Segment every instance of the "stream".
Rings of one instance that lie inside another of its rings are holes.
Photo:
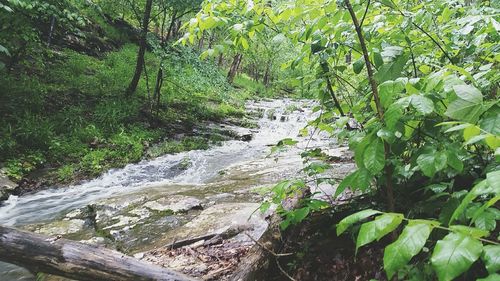
[[[252,130],[225,125],[224,128],[254,135],[250,141],[226,141],[220,146],[215,146],[207,150],[197,150],[168,155],[128,165],[124,168],[111,170],[98,178],[75,185],[56,189],[48,189],[19,197],[12,196],[0,206],[0,224],[12,226],[47,235],[61,235],[66,238],[113,248],[132,254],[162,245],[174,238],[178,239],[221,229],[232,223],[252,223],[252,236],[259,237],[265,231],[267,224],[261,215],[253,215],[264,195],[259,190],[272,185],[283,179],[298,176],[303,163],[297,152],[306,147],[328,146],[338,150],[334,153],[341,155],[346,149],[337,146],[327,137],[316,136],[304,138],[297,135],[300,130],[319,113],[311,111],[314,105],[313,101],[281,99],[247,102],[247,111],[257,113],[259,129]],[[0,262],[0,280],[35,280],[32,274],[21,268]],[[272,146],[285,137],[299,140],[297,146],[276,155],[268,156]],[[89,217],[89,209],[94,215]],[[242,242],[246,238],[238,237]]]

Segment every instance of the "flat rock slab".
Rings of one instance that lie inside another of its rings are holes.
[[[189,197],[178,195],[170,195],[153,201],[146,202],[143,206],[147,208],[156,211],[165,211],[169,210],[174,213],[185,212],[197,208],[201,208],[201,200],[193,197]]]
[[[256,203],[225,203],[212,206],[201,212],[196,218],[179,228],[174,230],[170,235],[166,235],[171,239],[180,240],[189,238],[202,236],[208,234],[220,234],[226,231],[230,228],[235,228],[245,226],[246,232],[257,239],[264,233],[268,225],[267,221],[261,216],[258,210],[260,204]],[[234,237],[239,241],[244,242],[252,241],[243,233]]]

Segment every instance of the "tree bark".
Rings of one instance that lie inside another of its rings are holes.
[[[89,281],[103,280],[110,281],[137,281],[154,280],[185,281],[194,279],[171,270],[137,260],[118,252],[64,239],[58,239],[19,230],[12,228],[0,226],[0,260],[9,263],[24,267],[34,272],[42,272],[78,280]]]
[[[234,56],[233,61],[231,65],[227,76],[227,80],[229,83],[233,83],[235,77],[241,62],[242,56],[242,55],[238,53]]]
[[[142,30],[139,49],[137,59],[135,72],[133,78],[126,91],[128,95],[129,95],[135,92],[137,88],[141,75],[144,63],[144,59],[146,48],[147,42],[147,36],[150,16],[151,14],[152,4],[153,0],[147,0],[144,13],[142,25]]]

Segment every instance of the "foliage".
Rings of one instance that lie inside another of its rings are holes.
[[[212,0],[204,2],[203,9],[189,25],[183,41],[192,42],[205,30],[226,28],[230,44],[238,50],[253,48],[255,34],[274,32],[301,51],[283,67],[291,69],[304,68],[316,70],[311,73],[297,77],[297,86],[314,92],[321,104],[322,115],[308,126],[335,136],[348,137],[358,169],[340,181],[335,197],[348,190],[377,195],[372,199],[388,212],[361,226],[357,248],[380,238],[397,230],[402,221],[410,221],[398,240],[385,249],[394,259],[387,259],[386,270],[390,278],[419,253],[434,228],[451,232],[445,236],[440,232],[439,242],[429,244],[435,249],[430,261],[439,280],[451,280],[468,270],[471,264],[481,256],[483,245],[478,239],[497,239],[489,231],[495,229],[498,210],[496,206],[498,191],[494,186],[498,168],[499,131],[498,76],[498,5],[488,2],[447,0],[433,1],[274,1],[228,1]],[[303,170],[308,176],[323,175],[328,167],[320,150],[315,148],[303,153],[307,167]],[[332,180],[321,176],[299,184],[279,184],[272,201],[279,204],[298,190],[307,189],[305,182],[319,183]],[[362,130],[355,132],[343,130],[348,118],[334,118],[343,111],[348,112],[362,125]],[[293,220],[286,216],[296,211],[283,212],[285,221],[295,223],[305,218],[308,212],[298,208],[301,212]],[[437,222],[422,221],[422,217],[433,217]],[[335,104],[334,94],[339,98],[341,111]],[[376,198],[385,198],[385,204]]]

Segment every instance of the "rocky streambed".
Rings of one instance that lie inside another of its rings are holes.
[[[299,152],[307,146],[330,147],[327,154],[341,158],[349,158],[347,148],[331,143],[331,139],[320,135],[304,138],[298,136],[298,132],[317,114],[312,112],[313,103],[308,101],[270,100],[248,103],[247,108],[258,121],[259,129],[250,130],[232,126],[226,128],[251,137],[236,141],[229,141],[205,151],[195,151],[163,156],[111,171],[97,179],[62,189],[50,189],[19,197],[11,196],[0,210],[0,224],[11,225],[46,235],[67,238],[114,249],[143,260],[174,269],[205,280],[227,280],[242,258],[268,228],[267,214],[262,214],[258,209],[269,187],[284,179],[297,177],[303,167]],[[0,280],[37,280],[32,274],[22,269],[6,264],[0,264]],[[270,157],[270,146],[285,138],[299,139],[297,146]],[[352,163],[338,163],[331,172],[341,178],[355,167]],[[318,197],[334,191],[330,185],[318,189]]]

